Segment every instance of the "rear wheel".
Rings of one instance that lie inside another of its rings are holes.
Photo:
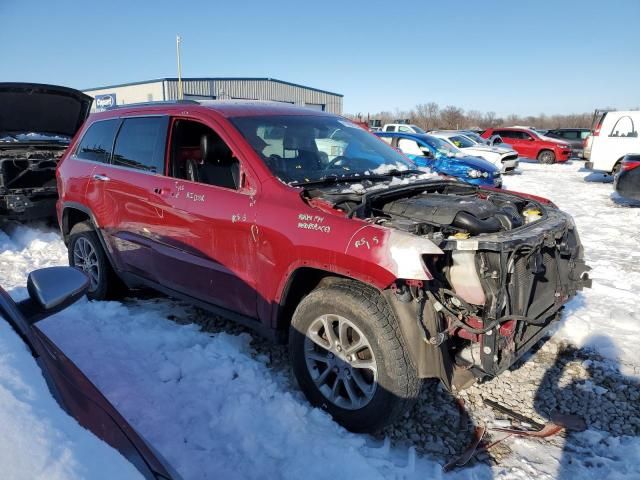
[[[555,154],[553,151],[549,150],[543,150],[538,154],[537,158],[540,163],[547,164],[551,164],[555,163],[555,158],[556,160]]]
[[[85,272],[90,280],[90,286],[87,295],[90,299],[102,300],[116,296],[122,290],[122,284],[115,274],[108,260],[97,235],[90,224],[86,222],[75,224],[70,233],[68,248],[69,265]]]
[[[303,299],[294,314],[290,330],[289,347],[293,370],[301,389],[312,404],[324,408],[341,424],[350,430],[358,432],[369,432],[377,430],[392,422],[406,411],[417,398],[421,384],[410,361],[394,315],[378,292],[366,286],[349,282],[345,282],[317,289]]]

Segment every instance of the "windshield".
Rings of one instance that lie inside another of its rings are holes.
[[[394,171],[413,170],[417,167],[403,155],[373,135],[348,120],[330,116],[314,116],[284,115],[276,116],[235,117],[230,119],[252,147],[276,176],[286,183],[305,183],[323,180],[330,176],[337,177],[350,177],[367,175],[384,174]]]
[[[486,144],[486,140],[476,133],[470,132],[465,132],[464,135],[467,139],[468,138],[477,144],[485,145]]]
[[[426,133],[424,130],[419,127],[415,125],[411,125],[412,129],[417,133],[423,134]]]
[[[449,137],[449,139],[456,147],[461,148],[467,148],[472,147],[476,144],[464,136],[460,135],[455,135],[457,136],[453,136]]]
[[[43,142],[70,143],[70,137],[52,134],[32,132],[28,133],[20,133],[0,132],[0,142],[7,143],[12,143]]]
[[[447,142],[439,138],[432,136],[426,136],[422,138],[425,142],[439,153],[446,156],[454,156],[461,152],[458,149]]]

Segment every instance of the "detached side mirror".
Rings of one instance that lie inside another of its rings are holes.
[[[90,285],[89,277],[83,272],[71,267],[50,267],[31,272],[28,277],[27,288],[30,298],[19,303],[19,307],[28,322],[32,324],[68,307],[86,294]]]

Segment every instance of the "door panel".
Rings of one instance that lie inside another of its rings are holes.
[[[102,185],[103,196],[101,225],[118,269],[136,274],[155,281],[155,266],[154,244],[158,242],[158,229],[164,225],[166,211],[162,204],[162,199],[153,191],[157,182],[154,178],[161,178],[160,176],[113,166],[105,166],[105,168],[96,167],[92,182]],[[99,180],[100,175],[109,180]]]
[[[155,191],[157,180],[164,172],[165,147],[169,118],[165,116],[128,117],[122,121],[115,140],[110,163],[97,166],[93,173],[92,181],[102,192],[102,203],[100,209],[100,224],[117,267],[120,270],[137,274],[148,279],[155,279],[155,263],[154,244],[158,242],[158,229],[165,221],[165,210],[161,196]]]
[[[257,235],[255,224],[255,201],[253,196],[233,190],[188,181],[164,178],[171,192],[167,198],[168,212],[161,230],[161,244],[158,251],[160,259],[157,265],[157,271],[160,283],[170,288],[199,299],[252,317],[256,317],[256,290],[254,270]]]
[[[170,150],[169,171],[178,178],[163,177],[157,179],[156,187],[165,202],[166,210],[162,226],[158,229],[160,240],[156,270],[160,283],[179,292],[251,317],[256,317],[257,294],[254,275],[257,235],[254,187],[240,184],[238,190],[210,184],[223,177],[226,171],[221,163],[211,162],[212,158],[206,158],[205,150],[216,160],[233,161],[237,178],[245,178],[238,160],[232,153],[231,146],[225,138],[214,131],[206,121],[188,118],[173,119]],[[209,136],[217,148],[203,149],[201,142],[203,136]],[[197,181],[190,175],[194,169],[198,171]],[[216,132],[225,133],[217,128]]]

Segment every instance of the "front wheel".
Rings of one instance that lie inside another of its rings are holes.
[[[293,370],[301,389],[312,404],[324,408],[341,424],[351,431],[360,432],[370,432],[378,430],[398,418],[413,404],[419,393],[421,384],[411,363],[394,315],[384,299],[378,292],[366,286],[348,282],[317,289],[303,299],[294,314],[290,330],[289,347]]]
[[[549,150],[544,150],[539,153],[537,158],[540,163],[547,164],[551,164],[555,163],[555,158],[556,160],[555,154],[553,151]]]

